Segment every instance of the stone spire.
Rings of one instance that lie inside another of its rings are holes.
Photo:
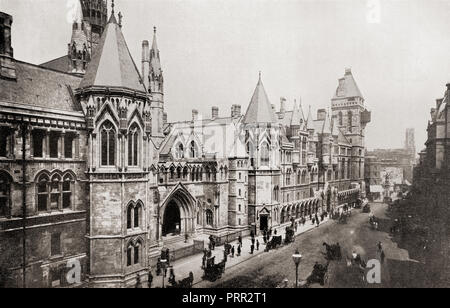
[[[163,74],[161,66],[160,58],[160,54],[157,43],[156,28],[154,26],[154,34],[152,46],[150,52],[150,61],[149,84],[149,89],[151,93],[164,93],[164,81]]]
[[[271,123],[277,123],[277,119],[270,103],[262,82],[261,73],[260,71],[259,75],[259,79],[253,95],[250,102],[249,106],[242,122],[246,124]]]

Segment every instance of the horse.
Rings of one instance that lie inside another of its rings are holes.
[[[328,261],[326,265],[322,265],[317,263],[315,264],[312,273],[307,277],[305,286],[303,287],[309,287],[311,284],[318,283],[322,286],[326,283],[327,277],[327,273],[330,261]]]

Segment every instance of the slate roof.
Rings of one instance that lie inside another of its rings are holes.
[[[346,71],[344,77],[340,79],[340,83],[337,89],[333,98],[334,99],[338,99],[354,97],[359,97],[363,98],[363,96],[357,85],[355,80],[350,69],[346,69]]]
[[[81,106],[77,104],[72,95],[72,91],[77,88],[82,78],[76,76],[27,63],[15,60],[15,64],[17,80],[10,80],[0,79],[0,101],[25,104],[40,107],[48,108],[65,111],[81,111]]]
[[[60,57],[44,63],[39,66],[55,70],[62,72],[68,72],[70,68],[70,64],[69,62],[70,60],[67,54],[64,56]]]
[[[255,90],[247,110],[242,123],[248,124],[253,123],[277,123],[277,119],[270,103],[267,95],[265,90],[260,76]]]
[[[120,26],[118,24],[113,14],[111,17],[104,31],[99,44],[95,51],[91,61],[88,65],[84,78],[81,83],[80,88],[84,88],[94,86],[123,88],[142,92],[146,92],[142,79],[129,51]]]

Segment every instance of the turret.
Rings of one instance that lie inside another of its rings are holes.
[[[16,73],[13,50],[11,40],[11,30],[13,19],[10,15],[0,12],[0,77],[4,78],[15,79],[16,77]]]

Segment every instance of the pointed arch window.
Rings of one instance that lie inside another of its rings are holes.
[[[190,153],[190,157],[192,158],[196,158],[198,155],[198,151],[197,146],[195,142],[196,141],[191,141],[190,146],[190,150],[189,148]]]
[[[143,207],[141,203],[139,202],[136,204],[132,203],[128,205],[127,210],[126,216],[127,218],[127,228],[128,230],[133,229],[137,229],[142,227]]]
[[[60,208],[61,200],[61,179],[58,175],[54,175],[52,179],[50,186],[50,209],[53,210],[57,210]]]
[[[47,205],[48,207],[48,184],[49,180],[48,176],[42,174],[38,181],[37,187],[38,201],[38,211],[41,212],[46,211],[48,210]]]
[[[4,217],[9,215],[10,213],[10,199],[11,183],[11,179],[9,175],[4,172],[0,172],[0,217]]]
[[[263,143],[261,147],[261,165],[264,166],[269,166],[270,155],[269,148],[268,144],[267,143]]]
[[[207,210],[206,211],[206,221],[207,225],[212,226],[213,226],[213,212],[209,209]]]
[[[102,125],[101,130],[101,166],[115,166],[116,141],[116,133],[114,127],[111,122],[107,122]]]
[[[72,188],[74,181],[71,175],[66,175],[62,184],[62,205],[63,209],[70,209],[72,206]]]
[[[176,159],[183,159],[184,157],[184,148],[183,144],[179,143],[176,148],[175,151],[175,155]]]
[[[139,158],[139,136],[140,130],[139,128],[135,123],[130,129],[128,133],[128,165],[131,166],[138,166]]]

